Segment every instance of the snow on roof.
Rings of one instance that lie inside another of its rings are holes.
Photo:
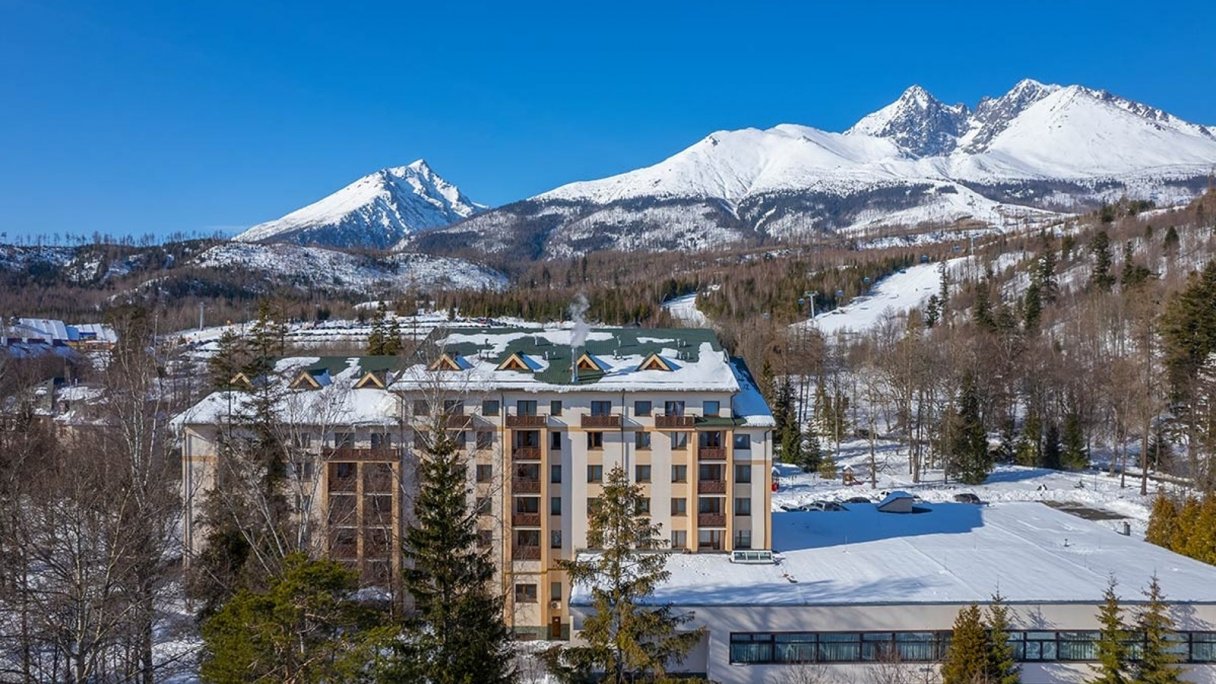
[[[17,325],[34,334],[25,334],[26,338],[35,336],[51,340],[70,340],[66,324],[62,320],[50,319],[20,318]]]
[[[685,606],[734,605],[831,605],[956,604],[988,601],[997,590],[1011,603],[1099,603],[1111,575],[1118,580],[1123,601],[1133,603],[1141,600],[1140,590],[1155,572],[1170,603],[1216,603],[1216,568],[1037,503],[1020,501],[983,507],[967,504],[924,504],[925,513],[896,516],[880,514],[872,504],[849,505],[846,512],[796,512],[772,514],[774,549],[779,560],[773,565],[734,564],[726,554],[671,554],[667,566],[671,577],[654,592],[651,601]],[[572,594],[571,605],[588,605],[588,592],[580,584]]]

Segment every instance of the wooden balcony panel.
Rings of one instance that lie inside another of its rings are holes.
[[[541,456],[541,451],[539,447],[515,447],[512,451],[512,459],[518,461],[533,461],[540,460]]]
[[[540,527],[540,513],[513,512],[512,517],[512,525],[519,527]]]
[[[726,460],[726,452],[725,448],[719,447],[702,447],[698,449],[698,460],[711,461]]]
[[[581,426],[586,429],[613,429],[620,428],[622,424],[622,420],[620,415],[583,415],[581,418]]]
[[[546,417],[542,415],[508,415],[506,418],[506,427],[515,429],[520,428],[543,428],[546,424]]]
[[[724,494],[726,491],[726,482],[723,480],[698,480],[698,493],[707,494]]]
[[[726,526],[726,517],[724,514],[710,513],[700,513],[698,516],[698,527],[723,528]]]
[[[540,546],[524,546],[516,545],[513,549],[513,560],[539,560],[541,556],[541,550]]]
[[[541,481],[538,479],[523,479],[517,478],[512,480],[512,492],[520,494],[532,494],[539,493],[541,488]]]
[[[695,416],[676,416],[661,414],[657,414],[654,418],[656,428],[685,428],[690,429],[695,426]]]

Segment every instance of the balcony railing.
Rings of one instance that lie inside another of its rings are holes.
[[[621,415],[583,415],[581,418],[581,426],[584,428],[600,429],[609,428],[620,428],[622,424]]]
[[[718,527],[726,527],[726,518],[724,514],[716,513],[700,513],[698,516],[698,526],[711,528]]]
[[[724,494],[726,491],[726,482],[723,480],[698,480],[698,493],[707,494]]]
[[[542,415],[506,415],[506,427],[511,428],[543,428],[546,424],[546,417]]]
[[[656,428],[692,428],[695,424],[695,416],[657,414],[654,418]]]
[[[523,512],[513,512],[512,517],[512,523],[514,526],[531,527],[540,527],[540,512],[533,513]]]
[[[397,461],[399,457],[397,448],[391,447],[365,447],[343,446],[341,447],[328,448],[323,451],[324,457],[329,460],[346,461]]]
[[[541,550],[540,546],[530,546],[516,545],[513,550],[513,560],[539,560],[541,556]]]
[[[514,447],[512,451],[512,459],[518,461],[529,461],[540,460],[541,456],[541,451],[539,447]]]
[[[516,493],[531,494],[540,492],[541,484],[540,479],[530,479],[516,478],[512,480],[512,491]]]
[[[722,447],[700,447],[698,450],[698,459],[707,461],[726,460],[726,450]]]

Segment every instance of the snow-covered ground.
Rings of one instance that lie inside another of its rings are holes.
[[[887,315],[902,315],[913,309],[923,308],[931,296],[940,290],[939,263],[926,263],[912,266],[884,278],[875,283],[868,295],[856,298],[844,306],[815,316],[811,321],[797,324],[801,326],[812,326],[831,338],[845,332],[863,333],[876,327]],[[946,262],[953,273],[965,262],[967,258],[957,258]]]
[[[697,292],[665,301],[662,305],[674,319],[686,325],[697,327],[710,327],[709,319],[696,308],[696,302]]]
[[[1117,530],[1125,520],[1129,523],[1133,536],[1143,537],[1157,484],[1150,482],[1149,495],[1142,498],[1138,492],[1138,481],[1129,474],[1126,488],[1120,488],[1120,478],[1096,471],[1066,472],[999,464],[984,484],[974,486],[944,481],[941,470],[929,470],[922,473],[921,482],[914,484],[910,475],[906,448],[893,442],[878,442],[875,460],[877,464],[876,487],[870,484],[869,443],[862,440],[841,443],[838,471],[850,466],[858,484],[844,485],[841,476],[829,481],[814,473],[804,473],[795,466],[779,463],[775,465],[780,486],[772,499],[774,515],[783,514],[782,506],[792,507],[818,500],[839,501],[860,496],[877,501],[888,491],[903,490],[931,502],[949,502],[958,493],[969,492],[988,502],[1047,501],[1059,504],[1072,504],[1111,513],[1112,520],[1094,522]]]

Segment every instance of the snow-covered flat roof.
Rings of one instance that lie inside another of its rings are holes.
[[[873,504],[850,505],[847,512],[797,512],[772,514],[773,545],[780,561],[771,565],[734,564],[726,554],[671,554],[667,567],[672,576],[655,591],[653,601],[687,606],[734,605],[763,606],[953,604],[988,601],[997,590],[1010,603],[1098,603],[1112,575],[1118,580],[1120,597],[1128,603],[1141,600],[1140,591],[1155,573],[1170,603],[1216,603],[1216,568],[1035,502],[1020,502],[978,506],[966,504],[916,504],[929,512],[905,514],[879,513]],[[587,592],[579,586],[570,600],[575,605],[586,605]]]

